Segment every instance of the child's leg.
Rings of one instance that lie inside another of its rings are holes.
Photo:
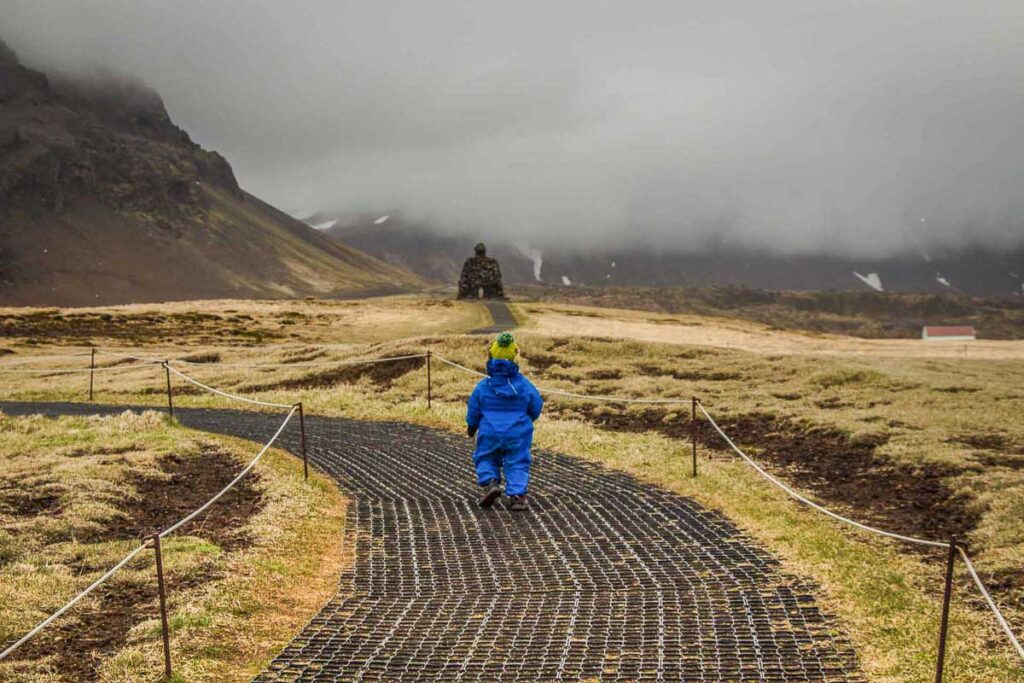
[[[477,441],[477,447],[473,455],[473,459],[477,475],[478,484],[483,485],[493,480],[501,482],[501,444],[499,440],[481,435]]]
[[[506,479],[506,495],[511,497],[525,494],[528,490],[530,471],[530,466],[532,461],[531,452],[532,438],[528,436],[512,440],[506,444],[507,448],[504,452],[503,463]]]

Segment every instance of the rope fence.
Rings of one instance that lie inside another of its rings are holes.
[[[234,479],[204,504],[182,519],[158,534],[161,538],[165,538],[207,510],[228,492],[255,467],[280,436],[298,410],[298,406],[291,406],[288,413],[276,432],[264,445],[258,453]]]
[[[308,480],[304,416],[302,404],[282,404],[260,401],[228,393],[202,383],[162,362],[146,364],[152,366],[161,365],[167,369],[169,378],[170,372],[199,387],[226,398],[265,406],[285,408],[289,410],[277,430],[262,447],[257,454],[229,483],[202,505],[175,523],[145,539],[116,564],[86,588],[0,653],[0,661],[4,660],[102,585],[149,547],[154,547],[156,554],[156,565],[160,603],[165,672],[165,677],[169,679],[172,675],[166,596],[160,540],[169,536],[207,511],[251,472],[282,434],[297,412],[302,416],[301,437],[304,471],[304,477]]]
[[[54,354],[39,356],[32,356],[17,358],[3,363],[4,366],[13,366],[22,365],[34,362],[45,361],[56,359],[62,359],[86,357],[90,356],[91,352],[86,351],[68,354]]]
[[[1020,658],[1024,661],[1024,649],[1005,618],[1001,612],[983,583],[973,565],[969,557],[963,547],[958,547],[957,549],[966,567],[976,586],[986,602],[994,614],[1000,626],[1010,641]]]
[[[0,662],[7,657],[70,609],[104,583],[145,549],[147,545],[143,544],[134,549],[113,567],[88,587],[73,598],[57,611],[47,618],[2,652],[0,652]]]
[[[954,540],[946,542],[908,536],[880,529],[861,523],[839,514],[807,498],[768,472],[736,445],[712,417],[699,399],[652,399],[586,395],[538,386],[538,391],[547,394],[583,399],[632,404],[650,404],[657,403],[668,404],[691,403],[705,417],[715,430],[736,454],[766,480],[783,490],[788,496],[829,517],[859,530],[908,543],[948,550],[951,561],[956,555],[953,550],[958,552],[974,582],[1015,651],[1024,662],[1024,649],[1004,616],[979,577],[962,543]],[[941,682],[941,668],[943,664],[951,587],[948,580],[943,602],[943,625],[940,635],[940,656],[938,661],[939,673],[937,680]],[[476,376],[486,377],[486,374],[467,367],[438,355],[434,353],[433,357],[450,366]],[[694,432],[694,473],[696,475],[696,441]],[[949,561],[947,571],[951,578],[952,566]]]
[[[991,610],[997,622],[1005,633],[1018,656],[1024,661],[1024,649],[977,573],[962,543],[954,540],[946,542],[911,537],[879,529],[857,522],[832,511],[803,496],[766,471],[738,447],[734,442],[721,428],[698,399],[696,405],[707,420],[732,449],[740,457],[764,478],[783,490],[792,498],[830,517],[860,530],[909,543],[934,547],[950,550],[950,558],[954,558],[953,549],[958,552],[975,584]],[[948,612],[948,594],[949,588],[947,584],[947,593],[945,600],[944,612]],[[940,639],[945,640],[944,632]]]
[[[58,369],[36,368],[0,368],[0,373],[9,374],[28,374],[52,376],[57,375],[81,373],[93,373],[121,371],[152,367],[161,365],[160,361],[139,363],[127,365],[115,365],[91,368],[76,368]]]
[[[894,533],[863,524],[838,514],[820,505],[800,494],[777,478],[769,473],[739,448],[710,415],[701,402],[697,400],[697,407],[712,426],[731,448],[738,455],[757,472],[764,478],[784,491],[792,498],[832,518],[861,530],[910,543],[940,548],[948,548],[950,543],[923,539]]]
[[[265,401],[231,393],[200,382],[174,367],[269,368],[321,367],[395,362],[426,357],[428,408],[432,398],[431,360],[435,358],[447,366],[483,378],[486,374],[431,352],[383,358],[295,363],[200,363],[180,359],[156,360],[152,357],[139,356],[92,350],[92,368],[63,370],[59,373],[112,371],[162,366],[167,374],[168,409],[173,414],[171,374],[199,388],[230,400],[261,406],[290,410],[279,429],[235,479],[205,504],[172,526],[148,539],[84,591],[6,650],[0,654],[0,661],[63,614],[114,574],[150,544],[159,549],[159,541],[204,512],[246,476],[272,446],[297,412],[301,419],[304,472],[308,479],[308,463],[306,455],[304,411],[301,403],[287,404]],[[1024,649],[978,574],[963,544],[957,540],[939,541],[900,534],[864,524],[839,514],[809,499],[770,473],[742,450],[721,427],[697,398],[642,398],[583,394],[538,385],[540,393],[568,398],[626,404],[692,404],[693,473],[696,477],[696,419],[698,410],[731,449],[763,478],[786,493],[791,498],[839,522],[865,532],[911,544],[947,550],[946,578],[936,680],[941,682],[951,590],[953,562],[959,554],[975,585],[1017,654],[1024,662]],[[117,356],[142,362],[136,364],[95,368],[94,359],[98,355]],[[42,373],[55,374],[56,371],[6,367],[0,364],[0,373]],[[85,353],[59,356],[44,356],[33,359],[19,359],[21,365],[38,360],[89,356]],[[164,613],[165,657],[168,675],[171,669],[167,642],[166,618]],[[162,580],[161,575],[161,606],[164,611]],[[92,397],[92,383],[90,379],[90,401]]]
[[[391,362],[428,357],[426,353],[383,358],[346,360],[317,361],[290,363],[234,363],[212,362],[206,363],[189,361],[178,359],[167,361],[172,364],[203,367],[261,369],[294,368],[327,367]]]
[[[633,398],[627,397],[580,394],[552,388],[537,386],[538,391],[548,394],[580,399],[617,403],[642,404],[687,404],[691,403],[691,398],[668,399]],[[467,367],[436,354],[431,356],[450,366],[480,377],[487,377],[486,373],[480,372]]]
[[[181,372],[173,367],[167,362],[162,365],[171,373],[183,379],[193,385],[215,394],[229,399],[266,407],[283,408],[288,409],[293,407],[293,404],[286,404],[271,402],[250,398],[220,390],[198,381]]]

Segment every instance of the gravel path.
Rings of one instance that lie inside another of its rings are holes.
[[[685,498],[575,458],[544,452],[536,453],[530,513],[513,515],[500,505],[488,511],[476,509],[468,438],[413,425],[308,417],[309,459],[333,478],[351,499],[346,526],[357,551],[354,566],[342,576],[339,592],[257,679],[259,683],[313,681],[862,681],[852,649],[815,602],[815,587],[781,572],[777,561],[722,516]],[[280,416],[249,412],[180,409],[181,423],[200,429],[265,441],[279,425]],[[0,404],[6,414],[44,413],[52,415],[123,410],[80,404]],[[282,446],[296,452],[298,424],[283,435]]]

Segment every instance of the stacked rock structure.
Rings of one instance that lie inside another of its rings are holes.
[[[482,242],[475,246],[475,255],[467,259],[464,264],[460,275],[458,295],[458,299],[505,299],[502,283],[500,267],[497,260],[486,255],[486,247]]]

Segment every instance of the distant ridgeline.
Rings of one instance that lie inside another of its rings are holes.
[[[421,286],[417,277],[342,245],[243,192],[228,162],[216,152],[204,150],[172,122],[158,93],[134,79],[100,71],[90,77],[49,77],[20,64],[15,54],[0,41],[0,257],[0,304],[77,305],[215,297],[275,297],[393,291]]]
[[[710,248],[689,252],[639,246],[589,251],[569,248],[537,249],[500,240],[488,241],[490,251],[501,263],[504,284],[545,284],[560,286],[672,286],[734,285],[777,290],[870,290],[963,294],[999,298],[1024,296],[1024,248],[1001,252],[974,248],[927,255],[912,253],[874,258],[846,258],[822,254],[786,255],[736,247]],[[392,217],[385,225],[374,225],[370,216],[346,220],[338,219],[327,232],[349,245],[410,270],[430,281],[448,283],[460,276],[461,259],[473,243],[472,238],[442,234],[436,227]]]

